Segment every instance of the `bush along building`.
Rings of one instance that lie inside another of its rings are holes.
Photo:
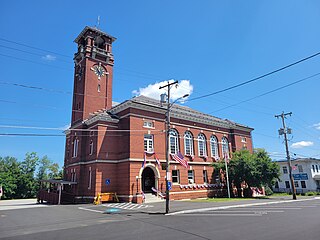
[[[71,126],[66,132],[65,160],[64,164],[65,172],[64,180],[77,184],[65,185],[64,190],[73,194],[78,201],[92,201],[98,193],[116,192],[120,201],[141,202],[153,193],[159,196],[166,191],[166,113],[167,105],[157,100],[142,96],[135,97],[119,104],[112,103],[112,89],[114,58],[112,52],[112,45],[116,38],[96,28],[86,27],[75,40],[78,46],[78,50],[74,57],[75,67]],[[244,149],[252,150],[251,128],[228,120],[225,120],[176,104],[171,107],[171,125],[169,141],[169,150],[172,157],[170,161],[170,171],[172,186],[170,193],[170,200],[205,197],[226,194],[226,189],[220,181],[219,173],[215,173],[212,166],[213,162],[222,160],[223,156],[230,157],[233,151]],[[187,164],[181,165],[177,159],[183,159]]]
[[[320,159],[312,158],[299,158],[291,160],[292,170],[292,175],[294,182],[295,188],[297,193],[316,192],[320,192]],[[280,160],[276,162],[279,164],[281,174],[279,179],[273,188],[274,192],[291,192],[291,186],[289,174],[289,168],[287,160]]]

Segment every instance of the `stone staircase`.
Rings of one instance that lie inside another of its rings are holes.
[[[151,193],[146,193],[145,196],[145,202],[143,203],[147,203],[160,202],[164,201],[164,199],[162,199]]]

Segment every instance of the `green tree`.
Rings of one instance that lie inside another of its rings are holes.
[[[276,163],[272,162],[266,151],[262,149],[255,149],[252,155],[248,150],[243,150],[234,152],[231,160],[228,165],[228,171],[230,183],[234,183],[236,187],[240,188],[243,181],[247,183],[249,187],[272,186],[280,174],[279,167]],[[221,168],[225,172],[225,166],[224,162],[219,162],[213,165],[218,172]]]
[[[28,198],[35,197],[40,187],[39,180],[53,178],[62,178],[62,171],[57,163],[53,163],[46,155],[40,159],[36,153],[32,152],[33,153],[27,153],[25,159],[20,163],[16,158],[7,156],[8,157],[0,157],[0,184],[3,189],[3,199],[22,198]]]
[[[3,190],[3,194],[2,198],[5,199],[9,199],[16,198],[18,190],[18,180],[20,176],[20,164],[17,160],[16,158],[7,156],[5,157],[0,157],[0,186],[1,184]]]
[[[37,165],[39,164],[39,158],[35,152],[31,152],[33,153],[27,153],[25,159],[21,162],[20,167],[21,174],[19,179],[18,180],[18,189],[17,194],[18,192],[18,198],[26,198],[35,197],[38,189],[38,185],[35,177]]]
[[[39,166],[37,174],[37,180],[53,179],[53,178],[57,179],[58,178],[62,178],[62,173],[58,164],[59,163],[54,163],[46,156],[45,156],[41,158],[39,162]]]

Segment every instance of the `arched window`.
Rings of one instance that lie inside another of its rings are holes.
[[[218,150],[218,142],[216,137],[215,136],[211,136],[210,139],[211,156],[212,157],[217,158],[219,157]]]
[[[177,154],[179,150],[178,141],[178,132],[174,129],[170,129],[169,134],[169,150],[171,154]]]
[[[223,158],[229,158],[229,143],[227,138],[225,137],[223,137],[221,142],[222,146],[222,154]]]
[[[193,137],[191,133],[192,132],[186,131],[184,135],[184,143],[185,151],[185,155],[193,156],[194,155],[193,138]]]
[[[73,142],[73,157],[77,157],[78,149],[78,147],[79,141],[76,137]]]
[[[198,144],[199,156],[204,157],[208,156],[207,155],[206,144],[206,139],[204,135],[200,133],[198,136]]]
[[[89,155],[92,155],[93,153],[93,142],[91,139],[89,146]]]

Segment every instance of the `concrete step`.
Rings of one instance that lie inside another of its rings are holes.
[[[146,193],[145,196],[145,203],[160,202],[165,200],[160,197],[156,197],[158,196],[151,194],[153,193]]]

